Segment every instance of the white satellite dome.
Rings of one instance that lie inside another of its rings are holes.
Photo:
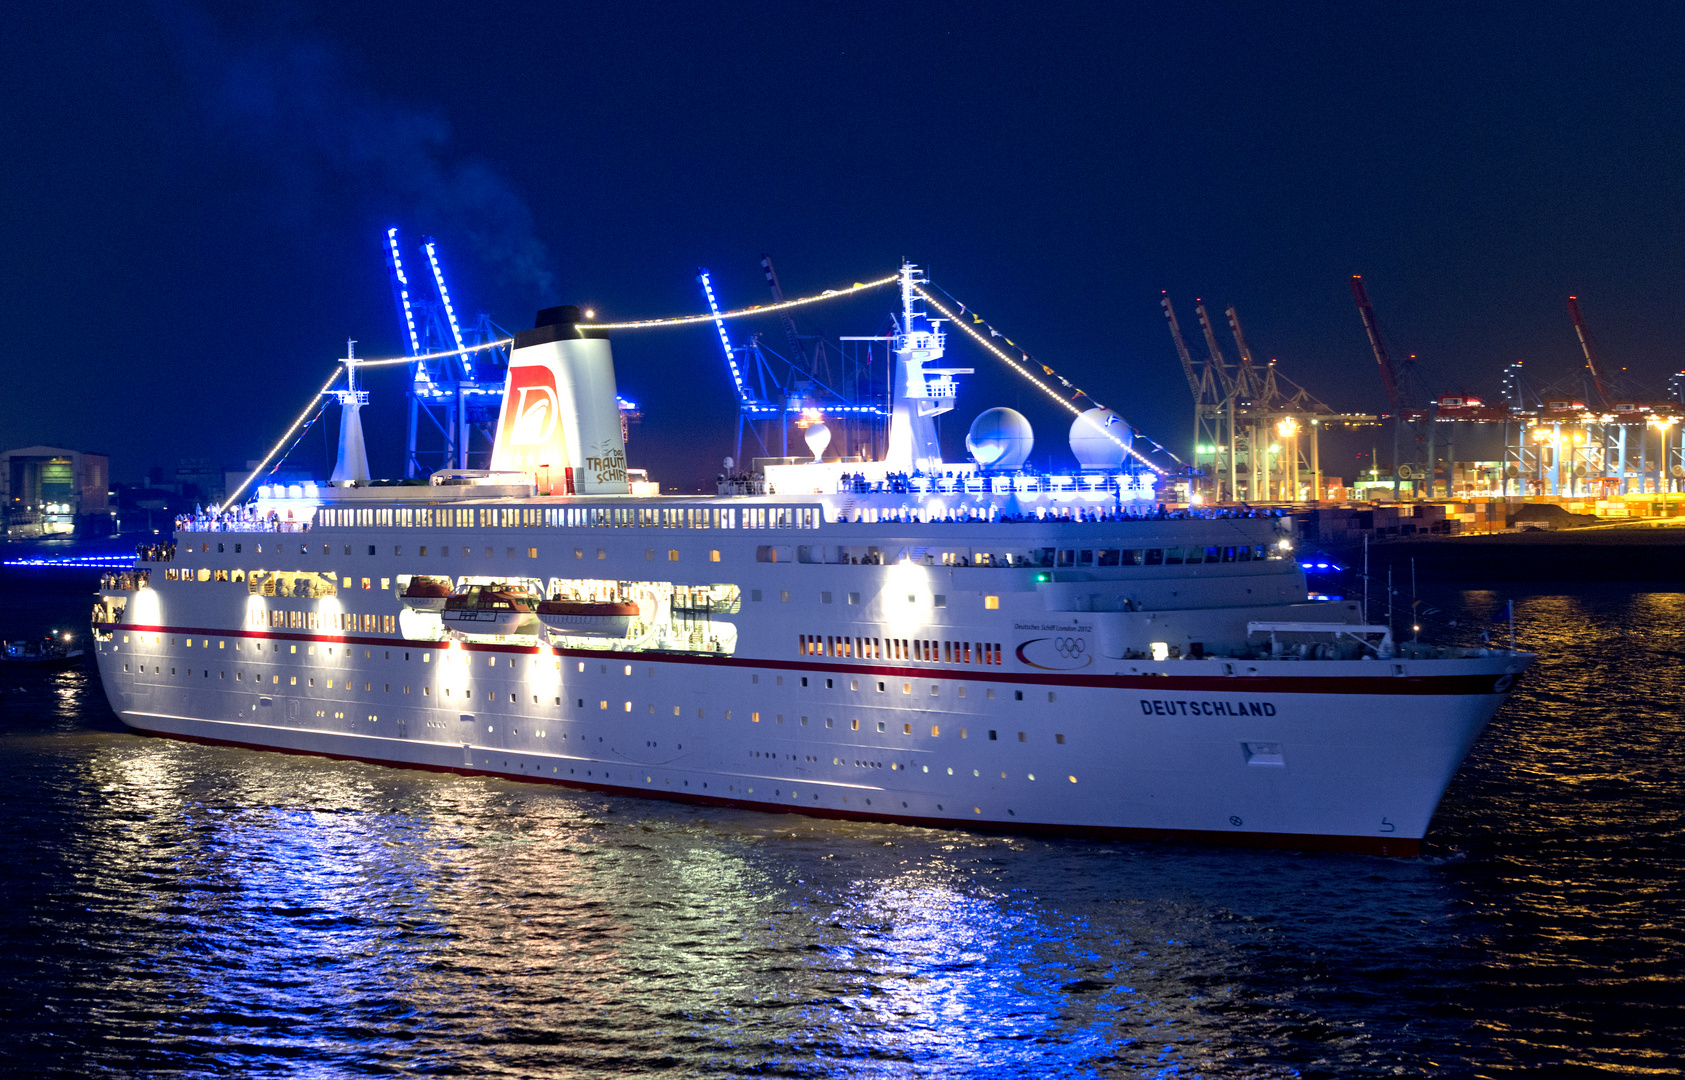
[[[1020,413],[1010,408],[996,407],[985,411],[977,416],[970,427],[965,441],[967,450],[980,467],[987,470],[1013,471],[1022,467],[1034,445],[1033,430],[1028,420]]]
[[[1069,436],[1070,447],[1082,469],[1114,469],[1120,466],[1132,442],[1133,432],[1129,425],[1110,409],[1092,408],[1078,415],[1071,425]]]
[[[833,435],[827,425],[822,422],[817,422],[808,426],[804,433],[804,439],[816,462],[821,461],[824,453],[831,441]]]

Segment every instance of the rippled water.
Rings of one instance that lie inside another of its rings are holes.
[[[7,679],[0,696],[0,1067],[25,1075],[371,1075],[375,1074],[813,1076],[1488,1076],[1573,1064],[1596,1073],[1678,1074],[1684,1056],[1681,749],[1685,595],[1599,587],[1547,594],[1445,592],[1430,599],[1466,633],[1514,595],[1521,640],[1544,656],[1451,787],[1420,860],[1013,839],[700,808],[134,737],[112,718],[92,672]],[[85,618],[80,598],[0,597],[0,632],[15,637]]]

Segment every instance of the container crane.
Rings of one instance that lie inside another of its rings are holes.
[[[1223,434],[1224,408],[1223,395],[1218,394],[1212,365],[1208,363],[1202,368],[1197,368],[1180,328],[1168,291],[1161,295],[1161,302],[1175,347],[1193,396],[1195,421],[1193,462],[1197,471],[1201,460],[1203,446],[1209,446],[1214,473],[1220,469],[1227,442]],[[1226,487],[1231,497],[1234,491],[1234,461],[1230,452],[1229,473]],[[1219,477],[1215,498],[1221,502],[1224,485]],[[1228,419],[1232,426],[1232,402]]]
[[[393,291],[409,354],[416,359],[410,371],[405,473],[409,478],[424,476],[439,468],[467,468],[489,458],[507,365],[506,350],[489,343],[508,336],[483,313],[466,329],[458,318],[440,260],[437,241],[425,235],[417,251],[425,261],[433,289],[412,285],[403,258],[396,226],[386,230],[387,263],[391,271]],[[423,448],[417,443],[436,441],[434,448]],[[484,345],[483,351],[458,352]],[[481,448],[472,447],[477,435]]]
[[[799,361],[790,360],[761,345],[759,334],[750,334],[747,345],[733,345],[727,333],[709,270],[700,268],[697,279],[709,308],[738,401],[739,420],[734,447],[734,466],[748,470],[743,460],[743,434],[746,429],[760,446],[762,455],[788,459],[790,426],[802,429],[823,419],[835,437],[830,448],[847,460],[858,460],[848,454],[869,453],[890,412],[887,400],[877,398],[864,371],[870,365],[870,343],[889,340],[886,336],[842,337],[838,349],[844,382],[836,387],[817,377]],[[783,296],[769,257],[762,255],[762,267],[775,299]],[[802,347],[793,320],[782,318],[793,349]],[[814,354],[824,362],[824,339],[819,339]],[[858,359],[862,346],[868,359],[863,363]]]
[[[1189,350],[1182,335],[1168,292],[1164,291],[1161,295],[1161,305],[1164,309],[1175,347],[1191,391],[1197,403],[1201,396],[1201,376],[1197,373]]]
[[[793,361],[804,370],[808,367],[806,352],[792,317],[786,313],[781,313],[780,318]],[[784,303],[785,296],[778,279],[776,271],[768,254],[762,252],[760,261],[770,293],[775,303]]]
[[[1371,344],[1394,415],[1393,432],[1393,498],[1398,499],[1400,474],[1399,467],[1401,426],[1404,410],[1400,395],[1398,376],[1383,341],[1376,317],[1360,275],[1353,274],[1351,280],[1351,289]]]
[[[1571,295],[1567,299],[1567,307],[1578,337],[1599,402],[1605,410],[1612,406],[1612,398],[1602,377],[1595,359],[1594,352],[1576,297]]]
[[[1214,368],[1225,395],[1233,397],[1236,391],[1236,380],[1230,376],[1216,339],[1212,322],[1201,300],[1196,298],[1196,311],[1208,348],[1208,366]]]

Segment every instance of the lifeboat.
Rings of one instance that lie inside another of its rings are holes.
[[[537,617],[557,636],[624,637],[632,623],[639,615],[638,604],[628,601],[588,601],[572,599],[550,599],[537,604]]]
[[[444,628],[468,635],[484,636],[536,635],[537,621],[534,615],[534,596],[512,587],[470,585],[446,597],[440,615]]]
[[[400,598],[405,607],[418,611],[439,612],[443,610],[453,591],[451,579],[441,577],[416,576],[410,580]]]

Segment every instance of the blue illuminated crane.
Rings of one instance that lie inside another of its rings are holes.
[[[488,468],[508,362],[506,348],[489,343],[511,336],[482,312],[467,329],[461,325],[440,264],[437,241],[425,236],[419,249],[434,287],[426,293],[412,285],[402,257],[396,226],[386,232],[387,259],[392,275],[394,295],[410,356],[419,358],[411,367],[405,473],[408,478],[422,477],[443,468]],[[456,353],[449,356],[425,358],[437,353]],[[480,351],[457,352],[483,345]]]
[[[872,341],[889,341],[886,336],[839,339],[854,346],[852,357],[846,344],[837,350],[844,359],[845,384],[838,390],[814,375],[793,322],[786,315],[781,318],[794,359],[783,357],[764,344],[758,334],[751,334],[746,345],[734,346],[728,336],[708,269],[699,269],[698,280],[710,309],[740,410],[732,460],[741,465],[745,429],[755,440],[765,456],[788,457],[790,427],[801,429],[822,421],[833,430],[837,452],[873,454],[875,439],[883,432],[889,412],[886,386],[880,394],[870,375]],[[783,299],[769,257],[762,255],[762,266],[776,301]],[[816,342],[815,355],[824,357],[824,341]]]

